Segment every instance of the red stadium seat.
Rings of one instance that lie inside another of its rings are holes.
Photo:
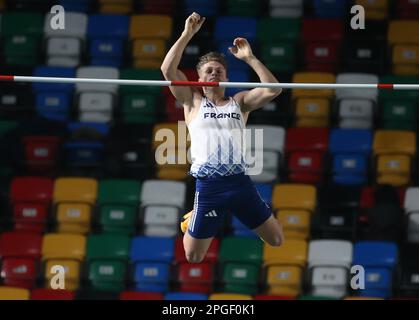
[[[26,136],[23,140],[25,151],[26,163],[30,171],[34,173],[39,174],[53,170],[55,168],[57,156],[59,149],[60,138],[55,136]]]
[[[14,178],[11,184],[11,203],[13,207],[13,219],[15,223],[15,229],[19,231],[23,231],[41,233],[45,231],[49,208],[52,200],[53,183],[52,179],[40,177],[17,177],[19,178]]]
[[[125,291],[120,293],[119,299],[122,300],[163,300],[164,296],[162,293],[152,292],[141,292],[129,291]]]
[[[206,293],[210,293],[212,289],[213,275],[213,264],[209,263],[189,264],[191,263],[181,263],[178,270],[178,281],[180,286],[178,290],[183,292]]]
[[[405,19],[419,19],[419,2],[415,0],[398,0],[400,1],[396,1],[397,8],[396,10],[398,18]]]
[[[48,289],[38,288],[40,289],[36,289],[32,290],[31,295],[31,300],[75,300],[75,292],[64,290],[60,290]]]
[[[0,256],[2,257],[1,276],[4,285],[9,286],[22,287],[28,289],[32,289],[34,286],[39,267],[38,263],[41,256],[42,236],[36,234],[32,234],[20,232],[6,232],[0,235]]]
[[[144,13],[151,14],[157,14],[174,15],[174,14],[176,10],[176,2],[172,0],[144,0],[142,10],[143,8]]]
[[[288,160],[289,178],[291,182],[306,183],[316,183],[321,180],[323,168],[323,154],[327,151],[328,147],[329,132],[327,128],[291,128],[287,130],[286,137],[286,153]]]

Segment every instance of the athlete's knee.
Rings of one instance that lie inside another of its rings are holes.
[[[199,263],[203,261],[205,257],[205,253],[204,253],[197,251],[191,251],[189,252],[185,252],[186,258],[189,263]]]

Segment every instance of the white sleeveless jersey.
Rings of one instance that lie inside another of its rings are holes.
[[[230,97],[230,101],[224,106],[216,106],[204,96],[202,99],[198,114],[188,126],[189,133],[191,138],[191,153],[192,165],[189,173],[196,178],[226,176],[245,172],[247,166],[245,161],[246,149],[246,144],[244,131],[245,127],[245,122],[240,107],[236,101]]]

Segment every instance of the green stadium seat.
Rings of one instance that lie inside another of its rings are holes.
[[[104,233],[113,233],[131,235],[135,232],[136,220],[136,215],[138,211],[140,192],[140,183],[133,180],[103,180],[99,182],[98,200],[98,204],[100,207],[100,224]]]
[[[5,12],[2,17],[1,24],[1,31],[3,38],[4,36],[3,50],[6,65],[17,66],[34,66],[40,62],[40,49],[41,39],[43,32],[44,16],[38,13],[16,12]]]
[[[227,3],[227,9],[228,15],[235,16],[258,16],[260,12],[260,2],[257,0],[228,0]]]
[[[101,235],[89,235],[87,242],[87,253],[86,258],[88,271],[87,278],[89,280],[90,286],[93,290],[97,290],[113,292],[123,291],[125,289],[125,285],[127,274],[127,263],[129,258],[130,246],[130,239],[128,236],[103,234]]]
[[[238,293],[252,295],[257,293],[258,287],[259,272],[263,257],[263,242],[258,239],[235,237],[227,237],[222,240],[220,251],[219,260],[222,270],[222,279],[221,281],[224,285],[224,292]]]

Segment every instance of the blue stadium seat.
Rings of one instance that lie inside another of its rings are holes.
[[[391,297],[392,289],[393,273],[398,261],[398,248],[396,244],[392,242],[376,241],[360,241],[354,244],[353,265],[360,265],[364,267],[365,271],[365,290],[360,290],[360,296],[369,296],[385,298]]]
[[[103,159],[104,142],[97,137],[105,138],[109,131],[108,125],[100,123],[90,123],[74,122],[68,124],[68,128],[70,135],[70,139],[65,144],[66,158],[67,166],[72,167],[94,167],[99,165]]]
[[[170,293],[166,293],[166,295],[164,297],[165,300],[208,300],[208,296],[205,294],[196,293],[178,292],[168,292]]]
[[[226,16],[224,17],[217,17],[215,24],[215,41],[219,43],[226,41],[231,43],[237,37],[243,37],[250,41],[256,38],[257,28],[257,18],[237,17],[230,17]]]
[[[234,236],[241,237],[247,237],[254,238],[258,238],[257,234],[255,233],[240,222],[240,220],[234,216],[232,218],[232,224],[233,232]]]
[[[90,46],[91,64],[94,65],[119,67],[122,63],[124,54],[124,47],[125,41],[128,37],[129,29],[129,16],[125,15],[107,14],[98,14],[89,16],[88,28],[87,35],[90,41]]]
[[[72,95],[75,85],[70,83],[43,83],[39,82],[37,83],[33,83],[33,89],[36,95],[36,108],[38,115],[39,115],[48,119],[60,121],[64,121],[68,119],[72,99]],[[75,77],[75,68],[61,67],[40,66],[34,69],[34,76],[57,77]]]
[[[131,252],[131,260],[134,264],[135,268],[134,275],[135,288],[140,291],[157,292],[165,292],[169,290],[170,270],[170,265],[174,256],[174,240],[170,238],[156,237],[148,237],[140,236],[132,239]]]
[[[77,12],[81,12],[85,13],[89,12],[91,5],[92,1],[90,0],[60,0],[59,3],[61,5],[65,8],[66,11]]]
[[[347,0],[313,0],[314,14],[315,16],[321,18],[343,18],[349,13],[348,2]]]
[[[330,136],[329,150],[330,154],[334,156],[333,161],[333,182],[342,185],[360,185],[365,183],[368,170],[368,158],[371,153],[372,145],[372,134],[370,130],[350,129],[333,129]]]
[[[250,76],[248,71],[247,70],[237,69],[229,69],[227,73],[227,76],[230,82],[247,82],[250,80]],[[227,88],[226,91],[226,96],[232,96],[238,92],[242,91],[244,89],[236,88]],[[237,61],[242,62],[240,61],[236,59]]]
[[[185,0],[185,13],[189,15],[193,12],[197,12],[202,16],[208,17],[215,16],[218,14],[219,7],[218,2],[219,1],[196,0]]]

